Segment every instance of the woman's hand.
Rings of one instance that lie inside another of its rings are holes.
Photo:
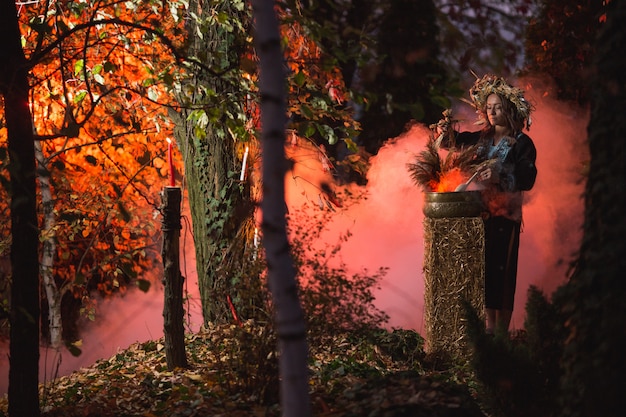
[[[451,117],[452,113],[451,109],[447,109],[442,112],[443,118],[439,120],[436,124],[431,124],[429,127],[433,133],[437,147],[441,146],[442,142],[445,137],[449,135],[450,129],[452,125],[453,121]]]
[[[497,159],[493,159],[483,162],[483,167],[479,170],[480,172],[477,179],[481,182],[490,183],[498,183],[500,179],[499,177],[500,175],[501,165]]]
[[[482,182],[486,182],[490,180],[492,176],[492,171],[490,167],[488,167],[481,171],[481,172],[479,175],[480,181]]]

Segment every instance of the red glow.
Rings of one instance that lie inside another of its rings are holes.
[[[234,305],[230,296],[231,295],[227,295],[227,301],[235,322],[236,323],[237,323],[241,328],[243,325],[237,314],[236,309]]]
[[[174,165],[173,164],[173,154],[172,156],[173,146],[171,141],[168,137],[167,142],[168,140],[168,157],[169,171],[170,187],[175,187]]]
[[[443,175],[438,183],[433,184],[431,187],[435,192],[452,192],[462,183],[466,181],[466,176],[461,172],[459,168],[454,168]]]
[[[371,160],[372,164],[368,171],[367,198],[354,202],[342,194],[343,208],[337,209],[332,222],[328,223],[329,232],[321,238],[329,245],[336,241],[338,235],[349,230],[352,237],[342,245],[341,256],[350,271],[365,268],[372,271],[381,266],[390,267],[375,298],[377,306],[390,314],[389,327],[412,328],[423,334],[424,282],[423,272],[424,240],[422,227],[424,194],[422,190],[413,183],[407,172],[407,164],[413,156],[424,149],[431,133],[425,126],[415,125],[410,131],[388,143]],[[568,267],[580,240],[583,206],[581,197],[584,183],[581,179],[581,168],[587,157],[583,132],[588,122],[588,113],[553,99],[550,86],[533,79],[527,90],[528,97],[536,104],[533,127],[529,133],[537,148],[538,179],[533,190],[524,194],[524,232],[521,239],[517,289],[512,329],[523,328],[527,290],[531,284],[550,294],[565,281]],[[312,165],[317,162],[313,152],[303,149],[299,155],[291,155],[297,162],[292,177],[285,182],[290,207],[297,207],[305,202],[316,208],[320,189],[315,184],[331,182],[330,175],[321,168],[314,170]],[[434,184],[433,191],[453,191],[468,179],[468,173],[454,171],[445,176],[440,184]],[[468,112],[459,115],[459,119],[469,121],[459,130],[476,130],[476,126],[469,124],[476,116],[470,109],[459,108]],[[351,195],[358,195],[364,191],[356,187],[349,190]],[[479,182],[469,186],[478,189]]]

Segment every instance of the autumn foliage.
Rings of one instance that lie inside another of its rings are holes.
[[[181,21],[176,3],[164,4],[153,2],[100,2],[92,4],[85,2],[58,1],[25,4],[18,7],[24,48],[30,67],[31,107],[38,147],[38,174],[41,191],[39,205],[41,209],[40,240],[52,253],[42,252],[52,260],[52,276],[61,296],[71,294],[83,302],[82,307],[93,312],[90,294],[95,291],[104,296],[123,291],[138,282],[145,289],[159,269],[158,240],[160,235],[159,194],[168,175],[166,138],[171,135],[172,127],[166,109],[173,104],[168,90],[178,73],[176,48]],[[4,117],[0,115],[0,155],[4,169],[8,162]],[[7,170],[2,169],[1,212],[8,211]],[[9,239],[9,223],[4,221],[0,225],[2,239]],[[179,155],[175,153],[175,164],[179,167]],[[7,252],[0,252],[0,257],[8,256]]]
[[[31,105],[38,151],[40,230],[42,262],[52,278],[42,284],[65,303],[91,316],[95,311],[93,293],[109,296],[137,284],[144,289],[159,275],[160,201],[159,193],[169,175],[166,138],[173,137],[173,124],[167,110],[177,110],[172,90],[180,87],[184,69],[211,72],[196,61],[193,67],[183,56],[183,16],[189,12],[181,2],[94,2],[48,1],[18,6],[24,48],[30,67]],[[283,44],[288,60],[290,89],[289,126],[295,136],[319,143],[343,141],[354,147],[350,139],[359,128],[345,102],[348,98],[341,74],[324,63],[320,47],[303,35],[304,29],[283,10],[285,23],[282,30]],[[245,108],[249,122],[242,131],[253,132],[259,127],[253,90]],[[5,122],[0,118],[0,154],[4,169],[8,163]],[[254,55],[241,60],[243,73],[253,84],[255,79]],[[8,201],[7,171],[3,170],[2,202]],[[0,227],[4,243],[10,240],[8,222],[3,222]],[[175,149],[174,161],[178,173],[182,172],[181,157]],[[1,245],[0,257],[8,258],[8,245]],[[41,291],[49,303],[56,303],[47,291]],[[75,339],[77,334],[66,331],[65,339]],[[7,203],[0,203],[0,212],[8,211]]]

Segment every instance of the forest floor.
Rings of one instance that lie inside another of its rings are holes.
[[[268,333],[268,326],[247,323],[243,326],[217,326],[186,336],[186,353],[189,367],[168,371],[163,340],[135,344],[111,357],[40,386],[42,417],[200,416],[259,417],[280,416],[278,371],[274,337]],[[416,332],[401,330],[371,330],[338,334],[310,341],[310,396],[314,416],[335,417],[361,416],[470,417],[483,417],[488,415],[481,407],[469,365],[452,364],[430,358],[423,352],[423,339]],[[0,400],[0,417],[8,415],[6,397]]]

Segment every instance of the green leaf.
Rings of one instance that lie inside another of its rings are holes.
[[[163,82],[164,83],[169,86],[171,86],[174,84],[175,80],[172,74],[168,72],[166,73],[164,73],[161,78]]]
[[[80,59],[75,63],[74,68],[74,74],[77,76],[81,74],[84,68],[84,60]]]
[[[308,119],[312,119],[314,117],[314,113],[311,108],[307,105],[304,104],[300,106],[300,112],[304,117]]]
[[[150,281],[143,279],[138,279],[137,282],[137,286],[141,291],[146,292],[150,289],[151,284]]]
[[[217,21],[221,24],[226,24],[229,20],[229,16],[228,14],[224,12],[220,12],[217,16]]]
[[[304,137],[309,138],[313,136],[315,134],[316,130],[315,126],[312,124],[309,123],[305,124],[303,128],[299,129],[299,130]]]
[[[305,74],[301,71],[299,71],[294,77],[294,82],[300,87],[302,87],[304,84],[306,80],[306,78]]]
[[[326,139],[328,143],[332,145],[338,142],[338,138],[334,131],[330,126],[322,124],[317,124],[317,128],[320,134]]]
[[[358,147],[356,143],[351,139],[349,138],[344,139],[344,141],[349,151],[356,153],[358,152]]]
[[[75,104],[81,103],[83,101],[87,94],[87,91],[83,90],[84,91],[80,91],[74,96],[74,100],[73,100]]]

